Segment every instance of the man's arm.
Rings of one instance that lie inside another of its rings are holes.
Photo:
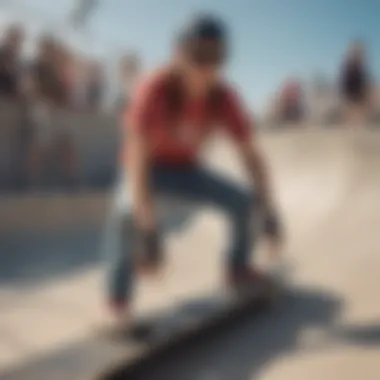
[[[265,161],[264,156],[256,141],[254,134],[254,126],[251,118],[245,110],[243,104],[236,94],[228,91],[223,109],[224,122],[227,128],[227,131],[234,141],[237,152],[248,174],[255,192],[256,200],[258,197],[259,205],[263,212],[265,233],[275,239],[279,238],[281,234],[279,222],[277,216],[277,208],[274,201],[268,168]]]
[[[269,174],[262,154],[256,141],[254,134],[254,127],[251,116],[246,111],[243,103],[235,92],[229,89],[226,93],[223,109],[223,124],[225,125],[228,134],[232,139],[237,150],[238,155],[245,167],[254,187],[260,198],[264,203],[269,205],[272,201],[271,187],[269,181]]]
[[[262,153],[257,143],[253,139],[241,140],[237,140],[235,143],[239,157],[245,168],[249,176],[253,186],[262,204],[266,209],[270,209],[274,207],[272,188],[271,186],[269,172]]]

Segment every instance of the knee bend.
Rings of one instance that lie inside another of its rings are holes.
[[[241,190],[243,191],[238,192],[234,198],[231,204],[232,207],[231,210],[234,216],[241,217],[247,217],[251,214],[252,210],[253,202],[253,197],[251,193],[247,191]]]

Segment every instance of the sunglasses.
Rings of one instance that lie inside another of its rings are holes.
[[[192,63],[198,66],[222,66],[225,62],[227,57],[226,46],[222,43],[218,41],[212,40],[196,41],[186,44],[185,51],[188,58]]]

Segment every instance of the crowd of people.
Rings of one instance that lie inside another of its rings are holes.
[[[25,32],[22,27],[14,25],[9,27],[4,34],[0,47],[0,96],[14,99],[30,98],[42,100],[61,107],[69,107],[87,109],[97,109],[101,107],[106,90],[105,69],[101,62],[86,59],[76,56],[63,42],[52,36],[46,34],[37,42],[36,51],[32,58],[24,59]]]
[[[269,118],[274,123],[282,125],[289,123],[302,123],[308,121],[318,124],[345,124],[362,125],[376,121],[379,117],[380,106],[379,97],[380,91],[377,87],[369,70],[364,43],[354,42],[349,47],[340,68],[338,78],[332,81],[325,80],[319,76],[310,86],[295,77],[286,81],[277,92],[270,107]]]
[[[43,100],[61,107],[85,110],[100,110],[106,103],[110,85],[106,66],[104,62],[86,57],[73,50],[63,41],[52,35],[43,35],[36,44],[35,53],[31,58],[25,59],[24,50],[26,42],[26,35],[24,29],[17,25],[12,25],[5,32],[0,42],[0,96],[14,99],[24,97]],[[128,54],[120,59],[117,82],[121,85],[120,91],[125,91],[124,81],[131,82],[131,77],[135,76],[140,62],[135,54]]]
[[[0,98],[3,102],[9,102],[19,104],[24,114],[22,135],[17,143],[16,151],[21,151],[25,157],[25,186],[38,189],[50,186],[49,182],[56,182],[48,172],[52,172],[50,166],[55,165],[53,172],[59,173],[59,186],[74,187],[79,183],[79,171],[78,156],[72,131],[73,125],[70,125],[70,118],[64,116],[66,112],[94,113],[103,112],[108,99],[110,84],[107,75],[106,65],[102,62],[78,54],[61,40],[51,35],[41,36],[35,47],[35,54],[25,58],[26,32],[20,25],[11,25],[3,34],[0,44]],[[114,106],[118,108],[126,103],[132,76],[136,74],[139,62],[135,56],[127,55],[119,62],[118,79],[119,89],[113,89],[115,96]]]

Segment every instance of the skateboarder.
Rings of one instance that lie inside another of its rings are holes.
[[[226,28],[222,22],[212,16],[198,16],[182,31],[177,41],[171,62],[149,76],[140,86],[131,100],[130,107],[125,117],[126,134],[121,177],[115,200],[114,209],[109,222],[107,286],[107,301],[112,319],[119,323],[129,317],[131,310],[131,301],[137,268],[152,272],[159,269],[163,262],[160,231],[154,202],[162,195],[186,201],[191,201],[217,207],[225,213],[230,222],[230,239],[225,258],[225,277],[228,285],[233,286],[260,281],[260,274],[249,265],[254,242],[252,219],[254,213],[263,212],[267,235],[276,240],[280,233],[266,169],[252,134],[252,125],[239,97],[232,87],[221,79],[221,70],[228,57],[229,48]],[[202,145],[213,132],[226,133],[234,143],[249,176],[254,184],[251,189],[242,188],[202,166],[198,158]],[[145,253],[138,257],[136,253]]]

